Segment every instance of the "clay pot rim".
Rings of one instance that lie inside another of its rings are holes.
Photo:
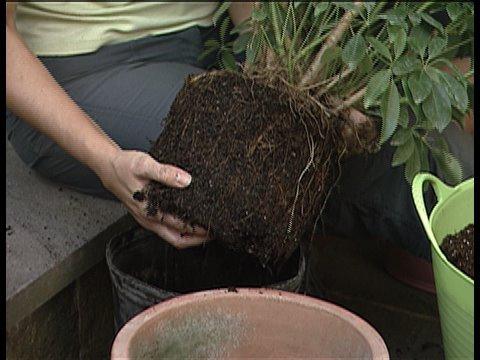
[[[192,293],[169,299],[147,309],[137,315],[126,323],[116,336],[112,346],[111,359],[128,359],[128,352],[133,338],[142,325],[154,318],[162,311],[194,303],[199,299],[214,298],[242,297],[255,299],[262,298],[281,300],[292,302],[308,307],[320,308],[345,321],[357,329],[371,346],[374,359],[389,359],[389,354],[385,342],[378,332],[368,323],[357,315],[339,306],[320,299],[279,290],[262,288],[237,288],[233,291],[225,288]]]

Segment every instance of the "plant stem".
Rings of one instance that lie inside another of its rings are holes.
[[[335,110],[335,111],[339,111],[351,106],[361,99],[364,95],[366,91],[366,87],[364,87],[361,89],[356,93],[352,95],[349,99],[342,102],[340,104]]]
[[[329,83],[322,89],[318,92],[317,96],[321,96],[322,95],[328,91],[334,86],[341,80],[345,78],[350,75],[353,71],[352,67],[347,69],[341,72]]]
[[[318,75],[322,68],[322,60],[326,50],[337,44],[340,39],[349,25],[351,21],[356,15],[356,10],[350,10],[344,14],[336,27],[330,32],[328,37],[325,43],[315,57],[309,68],[302,78],[300,84],[303,87],[307,86],[313,82],[317,79]],[[361,2],[354,2],[355,6],[358,8],[364,4]]]

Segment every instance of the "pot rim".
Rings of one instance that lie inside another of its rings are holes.
[[[129,359],[129,350],[133,339],[138,330],[147,322],[158,316],[159,313],[193,303],[199,299],[203,300],[206,298],[224,298],[241,296],[245,298],[251,298],[255,299],[262,298],[281,300],[296,303],[308,307],[319,308],[345,321],[355,328],[365,339],[371,347],[374,359],[389,359],[389,354],[385,342],[378,332],[366,321],[357,315],[339,306],[323,300],[304,295],[297,294],[275,289],[259,288],[236,288],[234,292],[226,288],[210,290],[191,293],[166,300],[149,308],[138,314],[126,323],[116,336],[112,346],[111,355],[111,359]]]

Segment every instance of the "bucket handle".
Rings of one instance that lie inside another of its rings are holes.
[[[429,220],[429,217],[426,210],[423,193],[423,187],[426,182],[431,184],[437,198],[437,203],[434,208],[455,191],[455,188],[445,184],[437,177],[429,173],[419,173],[413,178],[412,189],[413,199],[418,213],[424,228],[428,236],[434,247],[438,247],[438,245],[434,240],[435,238],[432,231]]]

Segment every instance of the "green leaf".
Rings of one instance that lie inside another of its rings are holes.
[[[331,65],[337,63],[341,62],[342,50],[340,47],[336,46],[332,46],[325,51],[323,58],[323,68],[326,69],[330,68]]]
[[[376,3],[373,1],[365,1],[364,3],[363,1],[363,6],[364,6],[367,12],[367,14],[370,14]]]
[[[447,44],[447,40],[445,38],[439,37],[434,37],[430,42],[428,45],[428,58],[431,59],[441,54],[443,50],[444,50]]]
[[[326,10],[328,9],[329,5],[329,3],[327,2],[319,2],[315,4],[314,16],[317,17]]]
[[[385,14],[379,15],[379,18],[384,19],[388,21],[390,25],[396,25],[403,26],[405,22],[405,18],[407,14],[407,12],[404,4],[400,3],[398,7],[388,10]]]
[[[440,80],[445,87],[445,91],[447,92],[448,96],[452,102],[452,105],[456,107],[460,111],[463,113],[468,110],[468,96],[467,89],[456,79],[451,75],[442,71],[440,78]]]
[[[243,33],[238,36],[235,40],[233,44],[233,53],[238,54],[246,50],[248,44],[251,39],[252,35],[252,33]]]
[[[413,49],[413,50],[423,58],[425,54],[425,50],[428,44],[430,36],[430,33],[426,30],[424,26],[419,25],[414,27],[413,27],[411,31],[408,39],[408,43]]]
[[[404,164],[411,156],[413,154],[415,147],[415,143],[412,136],[410,136],[408,140],[404,143],[398,146],[394,152],[391,165],[394,167]]]
[[[413,111],[415,119],[415,122],[421,122],[425,120],[425,116],[424,116],[420,106],[414,103],[413,98],[409,89],[407,79],[405,78],[401,78],[402,88],[406,97],[407,97],[410,108]]]
[[[408,16],[413,26],[418,25],[421,23],[421,18],[419,14],[415,13],[412,13],[408,15]]]
[[[432,152],[448,152],[449,150],[448,144],[443,136],[437,131],[432,131],[430,132],[429,132],[427,137],[425,137],[427,145]]]
[[[441,71],[440,79],[442,84],[444,84],[446,92],[451,101],[453,106],[463,113],[465,113],[468,108],[469,99],[468,98],[468,94],[466,89],[459,81],[449,74]]]
[[[386,69],[379,71],[371,77],[367,85],[366,91],[363,99],[364,103],[364,107],[368,109],[387,89],[388,87],[391,74],[390,70]]]
[[[456,21],[457,19],[463,12],[464,11],[462,7],[459,3],[455,2],[451,2],[446,5],[446,10],[448,15],[452,21]]]
[[[389,39],[390,43],[392,43],[394,47],[394,50],[395,58],[398,58],[403,52],[405,50],[407,39],[406,33],[404,29],[400,26],[388,26],[387,29],[389,35]]]
[[[451,120],[451,103],[447,93],[441,85],[434,83],[432,89],[432,91],[425,101],[422,104],[422,109],[427,119],[434,123],[439,132],[441,132],[447,127]]]
[[[230,19],[229,17],[225,17],[220,26],[219,32],[219,36],[222,44],[225,42],[228,28],[230,23]]]
[[[256,21],[262,21],[266,19],[267,15],[267,13],[264,7],[257,7],[259,8],[254,8],[254,10],[252,12],[252,19]]]
[[[412,139],[413,139],[412,129],[410,128],[398,128],[395,132],[393,136],[390,144],[393,146],[399,146],[404,144],[408,141]]]
[[[357,34],[349,39],[342,52],[342,57],[343,61],[347,64],[350,69],[355,69],[358,64],[362,60],[365,55],[366,51],[366,46],[364,38],[361,34]]]
[[[450,185],[454,186],[458,184],[462,181],[463,177],[463,170],[461,165],[457,158],[452,154],[448,151],[432,151],[433,157],[438,167],[446,182]]]
[[[446,32],[442,24],[426,13],[422,13],[420,14],[423,19],[424,20],[429,24],[435,28],[442,33]]]
[[[406,162],[405,167],[405,177],[408,183],[411,184],[416,174],[420,171],[421,167],[421,162],[419,154],[419,149],[418,151],[417,146],[414,146],[414,150],[411,156],[410,156]]]
[[[461,128],[465,128],[465,117],[466,117],[465,113],[461,113],[459,110],[454,107],[452,107],[452,119],[458,123],[461,127]]]
[[[388,91],[384,95],[383,100],[381,105],[382,113],[382,125],[380,137],[379,141],[380,145],[387,141],[392,135],[397,128],[400,111],[400,99],[399,95],[398,90],[393,80],[390,83],[390,87]]]
[[[439,83],[442,72],[436,68],[431,66],[427,66],[425,70],[426,74],[430,77],[431,80],[437,83]]]
[[[469,82],[468,81],[467,85],[468,102],[473,105],[474,101],[474,84],[473,84]]]
[[[408,81],[408,86],[412,95],[412,97],[415,103],[419,104],[423,102],[431,92],[432,88],[432,81],[424,71],[419,73],[415,73],[410,75]]]
[[[221,64],[224,69],[229,70],[236,70],[237,66],[236,67],[235,60],[233,54],[229,51],[222,51],[221,56]]]
[[[393,64],[393,68],[392,69],[394,74],[399,76],[404,75],[409,73],[420,69],[422,65],[421,61],[415,56],[410,54],[406,54],[401,57]]]
[[[434,61],[435,64],[440,63],[446,65],[456,76],[457,77],[461,77],[463,76],[461,72],[459,70],[456,65],[455,65],[449,60],[445,58],[439,58]],[[430,71],[429,76],[434,76],[436,79],[433,80],[439,82],[440,80],[439,75],[441,71],[434,67],[430,66],[426,69]]]
[[[365,56],[361,62],[358,65],[352,78],[352,79],[356,79],[357,76],[361,77],[362,80],[366,77],[364,76],[370,76],[373,70],[373,64],[371,59],[369,56]]]
[[[212,21],[215,26],[217,26],[217,23],[221,16],[229,9],[231,2],[222,2],[220,6],[218,8],[214,13],[212,17]]]
[[[373,37],[367,37],[368,42],[371,44],[374,50],[392,62],[392,58],[387,46],[377,39]]]

